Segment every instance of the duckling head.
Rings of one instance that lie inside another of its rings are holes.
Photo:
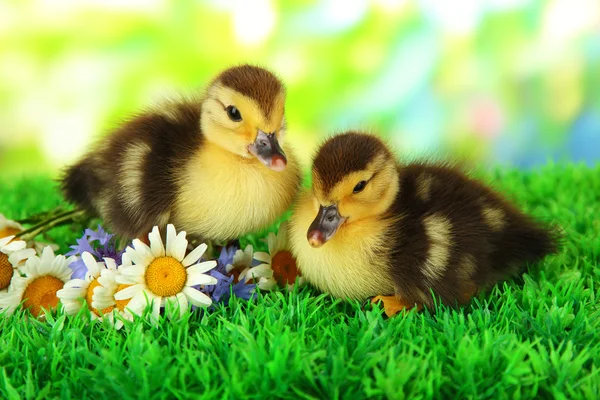
[[[214,79],[209,87],[202,105],[201,127],[206,139],[233,153],[245,158],[255,158],[269,168],[276,171],[284,170],[287,163],[286,155],[282,149],[285,126],[284,108],[285,102],[285,89],[281,81],[272,73],[262,68],[248,65],[243,65],[227,69]]]
[[[333,238],[336,233],[346,225],[357,223],[383,215],[393,203],[399,188],[397,162],[388,147],[377,137],[367,134],[355,132],[348,132],[330,138],[320,148],[314,160],[312,174],[314,201],[318,207],[318,212],[307,233],[307,239],[312,247],[320,247]]]

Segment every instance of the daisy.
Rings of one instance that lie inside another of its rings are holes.
[[[97,262],[90,252],[84,252],[81,257],[87,269],[84,279],[72,279],[64,284],[64,288],[58,291],[57,294],[67,315],[76,315],[80,310],[85,302],[91,312],[91,318],[96,319],[112,311],[113,306],[104,307],[99,309],[93,306],[93,298],[96,291],[102,286],[99,279],[103,270],[107,270],[116,271],[116,261],[110,258],[105,258],[103,262]]]
[[[6,292],[10,284],[16,269],[22,266],[27,259],[35,255],[35,250],[31,249],[26,249],[26,243],[21,240],[13,240],[15,236],[8,236],[0,239],[0,293]]]
[[[34,255],[27,260],[21,272],[27,276],[23,277],[17,272],[14,273],[9,291],[0,295],[0,312],[4,312],[7,315],[11,315],[23,301],[24,308],[29,310],[34,316],[38,317],[43,315],[43,309],[50,310],[57,306],[59,299],[56,294],[70,278],[71,272],[67,265],[73,261],[62,255],[55,256],[52,248],[48,246],[43,251],[40,257]]]
[[[167,227],[166,242],[166,250],[157,227],[148,235],[150,247],[137,238],[132,243],[133,247],[128,247],[125,254],[132,261],[132,265],[123,265],[119,267],[116,282],[120,284],[131,285],[115,293],[115,300],[120,301],[130,299],[129,307],[133,310],[138,310],[152,304],[152,322],[157,323],[161,307],[172,306],[179,307],[180,316],[188,311],[188,303],[201,307],[209,307],[212,303],[211,298],[192,286],[199,285],[213,285],[217,283],[217,279],[204,273],[212,269],[217,265],[216,261],[208,261],[197,263],[208,247],[203,243],[185,256],[188,242],[184,231],[177,234],[174,226],[170,223]]]
[[[100,275],[97,279],[99,284],[94,290],[92,295],[91,306],[93,309],[102,310],[103,318],[107,319],[117,330],[123,328],[123,320],[133,321],[134,315],[141,315],[144,309],[144,304],[140,303],[138,307],[132,310],[129,303],[131,299],[119,300],[115,300],[115,293],[131,286],[127,284],[118,284],[116,280],[118,273],[118,269],[109,268],[105,268],[100,270]],[[123,253],[122,258],[123,263],[119,268],[132,265],[127,255]],[[117,319],[117,314],[121,317]]]
[[[286,286],[291,290],[297,280],[299,286],[304,285],[305,279],[301,277],[296,264],[296,261],[289,250],[287,234],[287,223],[282,223],[280,227],[277,235],[271,232],[267,237],[268,253],[264,252],[255,252],[253,258],[263,263],[254,268],[271,269],[275,282],[281,286]],[[253,269],[249,269],[248,273],[252,274]]]
[[[235,278],[234,282],[256,282],[256,284],[262,291],[269,291],[276,288],[276,282],[273,276],[273,271],[269,265],[265,264],[256,265],[253,263],[254,257],[253,246],[248,244],[244,250],[237,250],[233,258],[232,264],[226,266],[226,271],[232,274]]]

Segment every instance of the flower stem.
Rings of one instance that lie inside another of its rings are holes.
[[[60,212],[60,213],[42,221],[34,225],[27,229],[22,231],[15,235],[25,241],[33,240],[38,235],[51,229],[71,222],[80,217],[85,216],[85,211],[76,209],[77,210],[71,210]]]
[[[50,210],[45,211],[35,214],[31,215],[23,219],[15,221],[20,224],[37,224],[44,221],[51,219],[55,216],[64,213],[65,209],[60,206]]]

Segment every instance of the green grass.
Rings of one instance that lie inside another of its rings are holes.
[[[176,323],[163,322],[156,328],[139,321],[119,333],[101,324],[87,324],[81,319],[58,315],[45,323],[20,316],[0,320],[0,398],[14,399],[79,398],[161,399],[172,398],[410,398],[597,398],[600,391],[600,266],[600,168],[548,166],[536,172],[500,171],[487,177],[526,209],[542,219],[559,223],[565,229],[566,239],[561,253],[527,269],[524,277],[499,285],[460,310],[442,306],[432,310],[386,319],[379,309],[362,309],[358,303],[345,303],[304,287],[299,293],[268,293],[252,303],[234,301],[228,308],[218,308],[214,313],[198,313]],[[61,204],[51,182],[40,178],[0,183],[0,212],[15,219]],[[81,234],[62,227],[49,235],[63,246]]]

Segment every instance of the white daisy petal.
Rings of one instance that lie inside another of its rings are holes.
[[[12,252],[22,250],[26,248],[26,244],[24,241],[20,240],[15,240],[3,246],[3,247],[5,251]]]
[[[166,246],[166,255],[169,256],[173,254],[173,249],[175,245],[176,232],[175,228],[173,224],[169,224],[167,225]]]
[[[114,326],[116,330],[121,330],[124,325],[123,321],[119,319],[115,320],[114,321]]]
[[[116,280],[117,272],[112,270],[103,270],[101,273],[100,277],[98,279],[99,284],[104,287],[108,287],[112,285],[116,285]]]
[[[182,263],[184,267],[187,267],[197,262],[202,256],[206,250],[208,246],[204,243],[203,243],[198,246],[183,259]]]
[[[122,266],[118,271],[119,274],[129,276],[140,276],[144,274],[146,269],[147,268],[143,265],[139,265],[135,264],[137,265],[126,266]]]
[[[277,287],[277,283],[275,279],[273,278],[260,278],[258,283],[257,285],[260,289],[261,290],[266,291],[270,291],[276,288]]]
[[[239,275],[239,280],[243,279],[247,276],[246,275],[250,269],[250,267],[248,267],[241,271]]]
[[[14,252],[9,256],[9,261],[12,265],[16,266],[20,266],[23,262],[32,257],[36,255],[36,253],[34,249],[25,249],[20,251]]]
[[[65,261],[65,257],[62,255],[58,255],[56,256],[55,256],[50,265],[49,272],[53,274],[53,275],[59,273],[59,272],[63,268],[61,268]]]
[[[114,292],[116,292],[116,288],[111,288],[111,290],[108,290],[99,286],[97,286],[94,290],[92,298],[93,301],[105,302],[109,302],[110,301],[114,302]],[[103,307],[101,308],[107,308],[105,307],[107,306]]]
[[[123,266],[127,266],[132,265],[132,262],[128,254],[127,253],[123,253],[121,257],[121,263],[120,267]]]
[[[143,311],[147,304],[146,295],[145,297],[143,292],[141,292],[130,300],[126,307],[128,309],[133,313],[137,315],[141,315],[142,311]]]
[[[73,302],[68,302],[67,304],[63,304],[63,308],[66,314],[70,316],[76,315],[81,309],[82,307],[82,303],[75,301],[71,301]]]
[[[131,252],[129,253],[132,260],[135,264],[147,265],[149,263],[154,259],[154,257],[150,247],[138,239],[135,239],[131,242],[135,249],[135,252]]]
[[[186,286],[207,285],[213,285],[217,284],[218,280],[214,277],[200,273],[194,272],[192,273],[188,273],[187,281],[186,282]]]
[[[248,244],[244,250],[237,250],[233,258],[232,265],[226,267],[227,272],[229,272],[235,268],[242,270],[252,265],[253,257],[253,246]]]
[[[115,270],[116,270],[117,267],[116,262],[114,259],[107,257],[106,257],[103,259],[106,267],[106,269]]]
[[[189,287],[184,287],[183,292],[190,303],[198,307],[207,307],[212,304],[212,300],[208,296],[196,289]]]
[[[7,244],[16,236],[12,235],[9,235],[11,236],[5,236],[7,237],[0,238],[0,247],[4,247]]]
[[[90,283],[82,279],[72,279],[65,283],[64,288],[77,288],[88,287],[89,284]]]
[[[248,270],[246,275],[247,279],[256,278],[269,278],[273,276],[273,270],[272,270],[270,265],[268,264],[261,264],[257,266],[252,268]]]
[[[51,265],[54,260],[54,253],[51,247],[50,246],[46,246],[43,250],[40,259],[40,263]]]
[[[14,221],[7,218],[2,214],[0,212],[0,229],[9,228],[15,229],[18,230],[23,230],[23,226],[15,221]]]
[[[105,287],[112,284],[113,282],[116,283],[116,279],[115,281],[113,277],[111,280],[111,278],[107,276],[102,275],[98,278],[98,282],[100,285]]]
[[[186,269],[188,276],[191,274],[198,273],[204,273],[216,267],[217,266],[217,262],[213,260],[209,261],[205,261],[191,266]]]
[[[63,300],[76,300],[85,297],[86,293],[86,289],[84,288],[64,288],[62,289],[61,289],[56,292],[56,296],[62,301]]]
[[[148,236],[150,243],[151,250],[154,257],[161,257],[165,256],[165,250],[159,230],[158,226],[154,226],[152,230]]]
[[[99,264],[90,252],[83,252],[81,255],[83,261],[88,270],[89,275],[95,278],[96,277],[100,274],[100,269]]]
[[[117,275],[115,281],[119,284],[135,285],[136,284],[143,284],[144,280],[144,277],[137,276]]]
[[[143,291],[143,285],[139,284],[136,284],[129,287],[123,289],[115,294],[115,300],[124,300],[132,298],[136,295]]]
[[[178,293],[176,296],[177,301],[179,309],[179,317],[181,318],[189,309],[189,303],[184,293]]]
[[[40,258],[37,256],[33,256],[35,257],[32,257],[27,260],[23,269],[24,272],[28,274],[38,275],[38,268],[40,264]]]
[[[172,248],[172,252],[170,255],[181,263],[186,253],[188,242],[186,239],[186,231],[182,231],[176,236],[174,245]]]
[[[263,252],[258,252],[254,253],[254,259],[261,262],[270,264],[272,259],[271,260],[271,256],[267,253]]]

